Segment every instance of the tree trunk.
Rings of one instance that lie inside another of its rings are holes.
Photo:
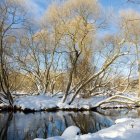
[[[63,104],[66,100],[67,96],[69,93],[71,87],[73,75],[74,71],[76,67],[76,64],[81,53],[82,52],[78,52],[75,48],[75,44],[74,43],[74,48],[75,52],[74,53],[74,57],[70,56],[71,57],[72,67],[70,71],[69,79],[66,90],[65,94],[62,99]]]
[[[140,62],[138,65],[138,96],[140,99]]]
[[[111,60],[110,60],[105,64],[103,66],[98,72],[94,74],[88,79],[78,87],[71,99],[69,103],[70,105],[74,100],[75,98],[83,87],[84,87],[95,78],[98,76],[108,68],[117,58],[123,55],[125,55],[125,53],[119,53],[121,54],[118,53],[114,55]]]
[[[44,94],[44,87],[43,87],[41,82],[37,81],[36,85],[37,89],[38,95],[43,94]]]
[[[10,106],[14,107],[13,106],[13,98],[9,90],[7,93],[7,94]]]
[[[6,64],[4,51],[3,48],[3,42],[2,35],[0,35],[0,83],[2,92],[5,94],[6,98],[9,102],[9,105],[12,106],[13,106],[13,98],[10,91],[9,84],[9,80],[8,75],[9,77]]]
[[[138,93],[138,97],[140,97],[140,56],[139,51],[138,44],[136,44],[136,55],[138,67],[138,90],[139,88]]]
[[[70,72],[68,84],[64,95],[62,99],[63,104],[66,100],[67,96],[69,93],[69,92],[71,85],[72,81],[73,71],[74,71],[72,67],[72,70]]]

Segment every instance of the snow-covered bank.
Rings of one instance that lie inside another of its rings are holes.
[[[94,107],[94,105],[100,101],[104,100],[107,97],[100,96],[102,97],[91,98],[87,99],[79,98],[81,99],[76,98],[74,102],[70,105],[69,105],[66,103],[61,103],[61,99],[60,96],[55,96],[53,97],[45,95],[37,95],[33,96],[29,96],[17,98],[14,103],[14,106],[17,106],[15,107],[22,110],[26,110],[28,109],[36,111],[45,110],[54,110],[52,109],[58,110],[56,109],[61,110],[89,110]]]
[[[129,104],[123,103],[124,101],[127,102],[127,99],[119,99],[119,97],[116,98],[118,99],[113,99],[113,102],[108,102],[107,99],[111,98],[104,95],[96,96],[95,96],[88,98],[76,98],[72,104],[70,105],[66,103],[61,103],[61,101],[63,94],[59,94],[53,97],[48,95],[39,95],[25,96],[17,98],[15,98],[14,103],[14,107],[19,110],[30,110],[34,111],[55,110],[93,110],[99,106],[100,106],[100,108],[112,108],[131,107],[135,107],[135,104]],[[131,100],[138,100],[135,94],[130,94],[125,94],[122,96],[128,98],[128,95]],[[3,104],[0,104],[0,108],[2,108]],[[102,104],[105,100],[106,103],[104,104]],[[68,100],[70,98],[69,96]],[[130,102],[129,99],[128,102]],[[101,103],[101,106],[99,104]]]
[[[79,135],[79,131],[76,133],[78,129],[72,129],[74,130],[69,129],[69,128],[64,131],[64,133],[69,130],[69,134],[75,134],[75,137],[70,135],[67,135],[67,138],[65,135],[53,137],[46,139],[49,140],[139,140],[140,138],[140,119],[129,119],[125,118],[127,119],[122,119],[116,120],[116,124],[111,126],[111,127],[103,129],[95,133],[82,135]],[[34,140],[44,140],[39,138],[38,138]]]
[[[120,120],[116,120],[117,125],[112,125],[111,127],[101,130],[94,134],[89,134],[80,136],[75,138],[75,139],[80,140],[89,140],[93,139],[98,140],[110,140],[108,139],[115,140],[139,140],[140,138],[140,119],[118,119]]]
[[[52,98],[51,96],[41,95],[37,95],[33,96],[29,96],[18,98],[15,100],[14,105],[15,106],[20,109],[23,110],[28,109],[38,111],[43,110],[47,110],[57,108],[58,97],[54,97]]]

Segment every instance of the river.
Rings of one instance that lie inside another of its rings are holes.
[[[53,136],[58,136],[62,134],[65,129],[69,126],[73,125],[78,126],[81,130],[82,134],[91,133],[93,133],[105,128],[109,127],[114,124],[114,120],[118,119],[116,118],[120,118],[129,117],[136,118],[140,117],[140,109],[135,109],[131,110],[125,109],[115,109],[111,110],[103,110],[99,111],[102,113],[92,112],[94,111],[76,112],[59,111],[55,112],[39,112],[31,113],[15,112],[17,113],[11,112],[0,112],[0,140],[32,140],[35,138],[45,138]]]

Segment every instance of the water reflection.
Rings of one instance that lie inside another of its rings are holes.
[[[123,108],[121,109],[109,109],[105,110],[99,109],[98,110],[102,115],[107,116],[113,120],[117,120],[116,119],[128,117],[129,118],[139,118],[140,116],[140,108],[132,109]]]
[[[1,116],[2,116],[0,113],[0,125],[1,123],[0,128],[0,140],[7,140],[7,135],[8,127],[10,123],[10,121],[11,121],[13,116],[12,113],[9,113],[8,115],[3,118],[2,119],[1,121]],[[2,120],[3,120],[3,121],[2,122]]]
[[[58,112],[40,112],[25,114],[21,112],[13,113],[8,113],[6,112],[0,113],[0,140],[32,140],[37,137],[46,138],[52,136],[54,136],[61,135],[65,128],[69,126],[74,125],[78,126],[81,130],[83,134],[91,132],[95,132],[105,127],[110,127],[113,123],[113,121],[107,117],[104,116],[94,112],[64,112],[60,111]]]

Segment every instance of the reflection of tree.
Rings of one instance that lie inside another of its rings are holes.
[[[77,115],[71,114],[69,115],[73,121],[73,124],[79,127],[80,128],[82,133],[84,134],[90,132],[95,132],[101,130],[102,128],[111,126],[113,123],[110,119],[104,116],[94,112],[92,112],[88,114],[87,115],[82,113],[77,113]]]
[[[108,127],[112,125],[113,125],[113,121],[107,117],[95,112],[94,112],[90,115],[92,115],[94,121],[98,123],[102,126],[104,127]]]
[[[68,123],[65,115],[63,115],[63,118],[66,129],[68,127]]]
[[[64,124],[65,126],[64,119],[64,115],[62,114],[61,116],[53,115],[53,120],[50,125],[51,127],[51,134],[49,131],[50,135],[51,136],[60,136],[64,130]]]
[[[31,117],[30,125],[31,124],[33,125],[26,126],[23,131],[22,130],[23,135],[22,139],[27,140],[31,140],[38,137],[42,138],[46,138],[52,136],[61,135],[64,129],[65,128],[61,126],[65,124],[64,123],[57,115],[56,117],[56,113],[51,113],[45,112],[47,113],[41,113],[39,114],[41,115],[37,115],[40,113],[35,113],[33,116],[29,116]],[[59,125],[56,124],[59,123]],[[25,123],[27,123],[26,121]],[[14,129],[16,129],[15,127]],[[24,118],[23,119],[24,121]]]
[[[102,115],[107,116],[108,116],[113,119],[113,120],[117,118],[121,115],[122,116],[123,114],[124,117],[128,115],[126,114],[128,114],[130,110],[125,108],[126,109],[109,109],[105,110],[101,109],[98,109],[98,113],[99,111]]]
[[[0,140],[7,140],[7,135],[8,127],[10,123],[10,120],[11,122],[13,115],[11,111],[8,115],[8,116],[6,120],[3,124],[3,126],[0,131]]]
[[[139,118],[140,116],[140,108],[137,109],[138,115]]]
[[[21,139],[27,140],[31,140],[38,137],[45,138],[49,137],[48,136],[48,130],[47,132],[48,126],[48,120],[45,118],[44,113],[35,113],[33,116],[31,122],[32,120],[31,124],[32,124],[31,126],[26,128],[27,130],[28,131],[24,131],[24,138]],[[39,114],[37,118],[36,120],[36,116],[35,118],[36,114]]]
[[[14,139],[23,140],[31,140],[38,137],[39,138],[45,138],[53,136],[60,136],[65,129],[69,126],[74,125],[80,128],[82,133],[87,133],[91,132],[92,133],[97,131],[103,128],[103,127],[107,127],[111,125],[111,120],[110,120],[106,117],[97,113],[91,112],[86,113],[86,114],[82,112],[56,112],[39,112],[32,114],[33,113],[26,114],[20,113],[18,112],[13,114],[13,115],[9,113],[7,119],[6,117],[6,122],[1,122],[3,127],[0,126],[0,140]]]
[[[89,122],[90,124],[89,119],[90,118],[86,118],[88,117],[83,114],[83,115],[78,114],[75,116],[72,114],[70,114],[70,116],[76,126],[80,128],[82,133],[83,133],[83,134],[87,132],[89,128]]]

